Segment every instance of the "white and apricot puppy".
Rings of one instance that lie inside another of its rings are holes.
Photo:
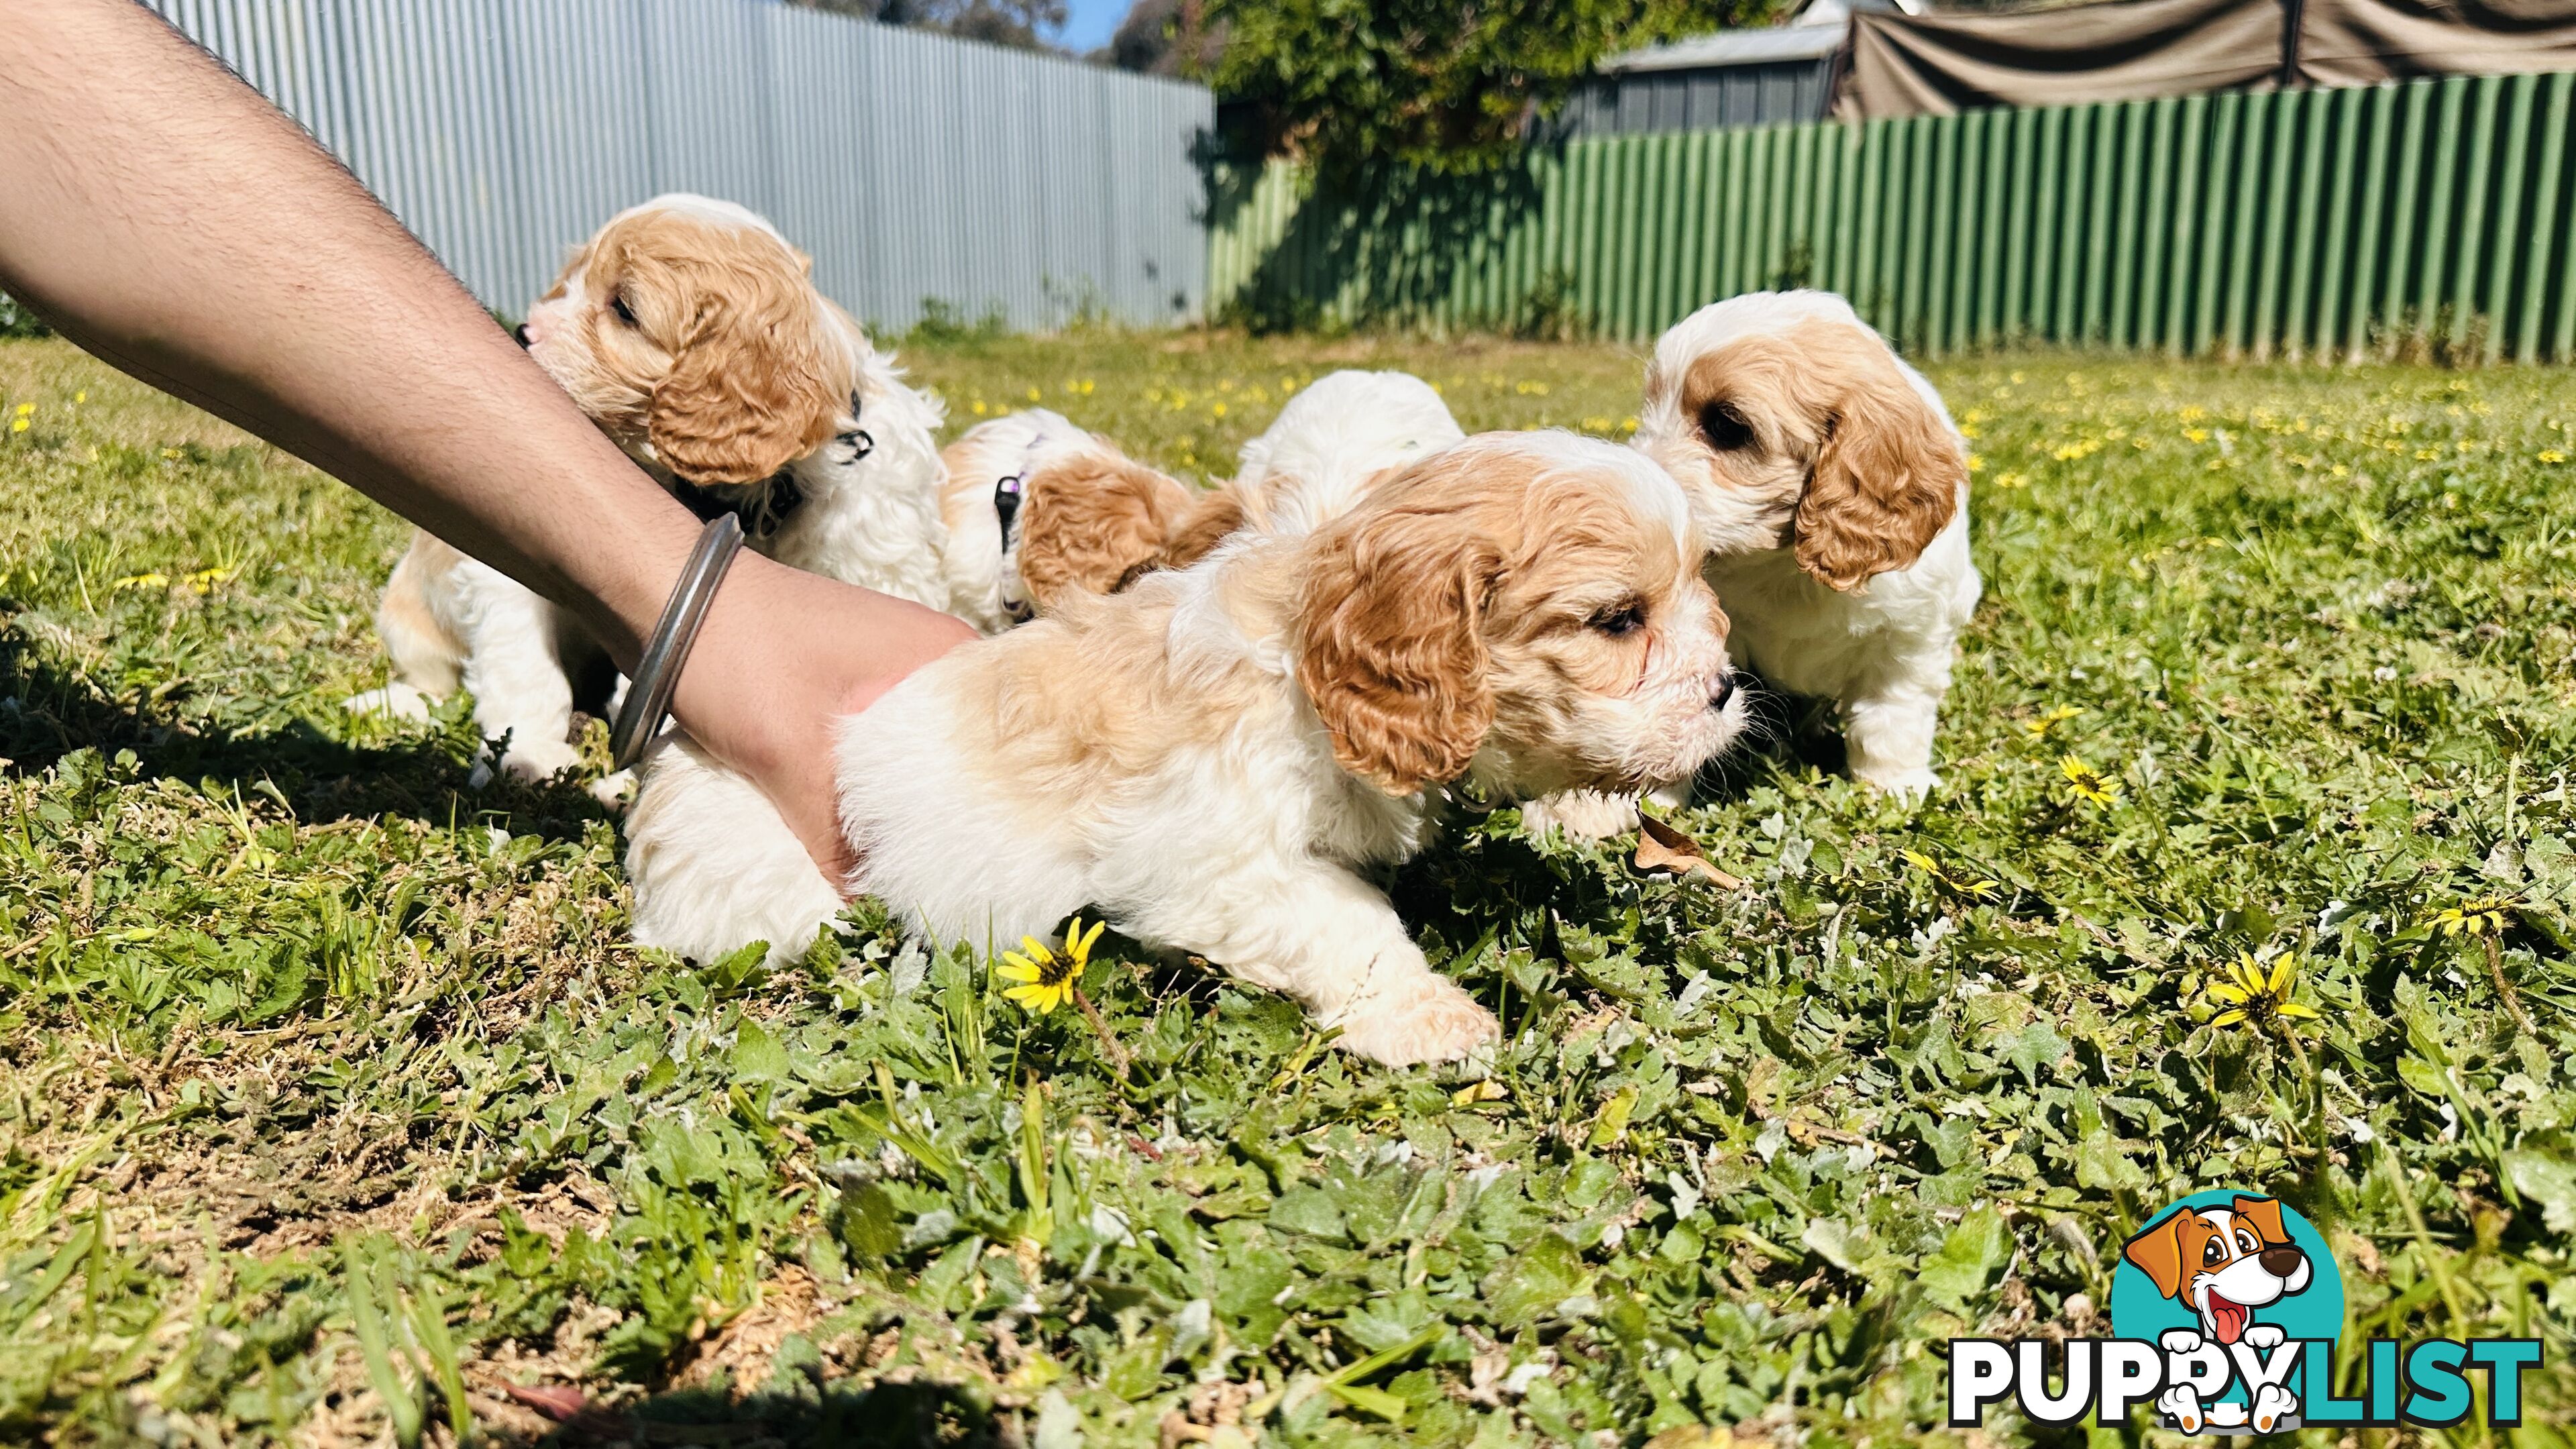
[[[1045,409],[1030,409],[975,426],[946,449],[942,514],[948,535],[946,562],[952,610],[987,634],[1012,626],[1076,593],[1115,593],[1147,570],[1173,565],[1172,546],[1212,497],[1128,457],[1113,442]]]
[[[1273,532],[1304,532],[1348,511],[1376,481],[1466,437],[1436,390],[1422,379],[1401,371],[1337,370],[1295,393],[1265,430],[1241,447],[1237,475],[1228,486],[1244,516],[1237,522]]]
[[[623,451],[702,516],[737,512],[754,547],[796,567],[947,609],[939,503],[938,403],[906,386],[890,357],[873,349],[857,324],[812,285],[809,260],[754,212],[702,197],[669,194],[618,214],[576,252],[519,332],[531,356]],[[425,697],[469,689],[482,735],[509,740],[501,765],[516,776],[541,780],[572,764],[573,678],[602,652],[570,616],[502,574],[422,531],[392,573],[376,622],[394,664],[394,685],[353,698],[349,707],[423,714]]]
[[[1636,446],[1681,482],[1710,551],[1705,573],[1733,619],[1732,647],[1753,670],[1783,689],[1837,702],[1852,775],[1874,786],[1911,799],[1934,787],[1933,743],[1961,632],[1974,613],[1982,585],[1969,553],[1967,448],[1934,389],[1837,295],[1812,291],[1746,294],[1702,308],[1662,335],[1648,370]],[[1524,815],[1533,828],[1598,838],[1635,827],[1633,803],[1621,797],[1552,798]],[[1676,779],[1654,793],[1673,804],[1686,799],[1689,781]]]
[[[946,450],[949,482],[942,509],[951,536],[948,563],[955,610],[988,633],[1041,612],[1072,592],[1111,594],[1152,569],[1187,567],[1241,528],[1301,533],[1346,510],[1379,479],[1464,436],[1433,388],[1408,373],[1341,370],[1293,396],[1267,430],[1244,444],[1238,476],[1211,489],[1196,489],[1130,459],[1105,437],[1085,432],[1056,413],[1036,408],[977,426]]]
[[[1959,639],[1982,592],[1969,552],[1967,448],[1936,390],[1834,293],[1793,291],[1745,295],[1706,307],[1664,333],[1651,362],[1635,445],[1682,482],[1711,553],[1706,572],[1734,621],[1733,647],[1757,672],[1784,689],[1838,701],[1853,776],[1909,797],[1934,787],[1933,742]]]
[[[1495,1018],[1428,964],[1366,869],[1414,854],[1432,837],[1448,782],[1465,779],[1506,798],[1579,788],[1634,792],[1647,781],[1687,776],[1733,741],[1743,721],[1729,690],[1724,618],[1698,569],[1702,553],[1680,486],[1638,453],[1564,433],[1487,434],[1441,451],[1373,488],[1347,511],[1306,532],[1237,534],[1195,567],[1148,574],[1117,595],[1079,597],[1027,626],[953,650],[844,723],[836,761],[843,824],[858,865],[847,887],[876,895],[918,929],[942,941],[1009,942],[1090,910],[1148,945],[1199,954],[1245,980],[1292,996],[1357,1054],[1389,1065],[1455,1059],[1496,1036]],[[801,951],[842,900],[757,791],[680,738],[654,756],[628,830],[638,940],[705,958],[762,938]]]

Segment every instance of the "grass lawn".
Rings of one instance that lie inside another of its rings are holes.
[[[425,729],[350,720],[336,701],[383,678],[367,615],[407,528],[341,486],[50,341],[0,346],[0,1442],[525,1441],[575,1406],[575,1442],[1154,1443],[1166,1419],[1257,1422],[1264,1445],[1400,1435],[1422,1443],[1629,1442],[1700,1421],[1779,1443],[1912,1443],[1941,1421],[1942,1344],[1954,1335],[2099,1334],[2121,1240],[2164,1201],[2208,1185],[2277,1192],[2320,1224],[2340,1258],[2354,1337],[2539,1335],[2525,1434],[2558,1443],[2576,1427],[2576,800],[2576,372],[2227,368],[2038,354],[1962,361],[1934,371],[1979,449],[1975,540],[1989,591],[1944,722],[1941,795],[1907,810],[1833,774],[1831,733],[1796,705],[1683,823],[1743,889],[1639,874],[1624,849],[1535,848],[1508,810],[1461,823],[1393,883],[1430,956],[1503,1014],[1513,1034],[1489,1079],[1361,1068],[1320,1044],[1288,1004],[1104,944],[1087,981],[1137,1065],[1123,1086],[1074,1012],[1031,1020],[966,960],[928,957],[864,912],[799,974],[678,963],[627,946],[615,825],[575,789],[468,791],[462,710]],[[1620,348],[1248,341],[1223,335],[965,343],[908,349],[957,422],[1040,399],[1175,469],[1220,466],[1295,385],[1339,364],[1403,365],[1438,381],[1470,429],[1554,423],[1625,435],[1641,359]],[[2206,988],[2245,952],[2296,957],[2294,999],[2321,1016],[2214,1023]]]

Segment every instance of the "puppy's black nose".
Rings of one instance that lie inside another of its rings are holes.
[[[2294,1246],[2268,1247],[2256,1256],[2263,1270],[2277,1278],[2287,1278],[2306,1260],[2302,1250]]]
[[[526,323],[521,323],[513,328],[512,334],[517,343],[523,348],[529,347],[531,341],[530,334]]]
[[[1711,710],[1720,710],[1728,703],[1735,689],[1731,675],[1722,674],[1711,685],[1708,697],[1708,705]]]

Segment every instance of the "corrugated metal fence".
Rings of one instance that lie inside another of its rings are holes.
[[[2417,346],[2464,361],[2576,359],[2576,159],[2569,154],[2576,72],[2265,94],[2234,93],[2038,110],[1572,141],[1494,177],[1387,183],[1358,197],[1322,196],[1288,167],[1218,179],[1209,305],[1269,325],[1394,323],[1549,330],[1564,321],[1619,339],[1645,339],[1707,300],[1776,285],[1815,285],[1843,292],[1905,347],[1926,354],[2019,339],[2230,355],[2332,358]]]
[[[1197,316],[1207,260],[1198,151],[1214,117],[1206,89],[751,0],[152,0],[158,9],[297,118],[345,162],[489,305],[516,315],[550,282],[564,250],[622,207],[668,189],[703,192],[752,206],[813,255],[821,288],[877,327],[907,328],[930,297],[976,316],[997,305],[1017,328],[1052,326],[1083,307],[1142,324]]]

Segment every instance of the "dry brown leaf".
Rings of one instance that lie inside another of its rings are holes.
[[[1678,875],[1699,875],[1724,890],[1738,890],[1743,884],[1741,879],[1717,867],[1693,838],[1641,812],[1639,838],[1634,863],[1639,870],[1672,872]]]
[[[567,1386],[503,1384],[502,1388],[509,1398],[557,1422],[565,1422],[581,1415],[589,1406],[586,1394],[579,1389]]]

